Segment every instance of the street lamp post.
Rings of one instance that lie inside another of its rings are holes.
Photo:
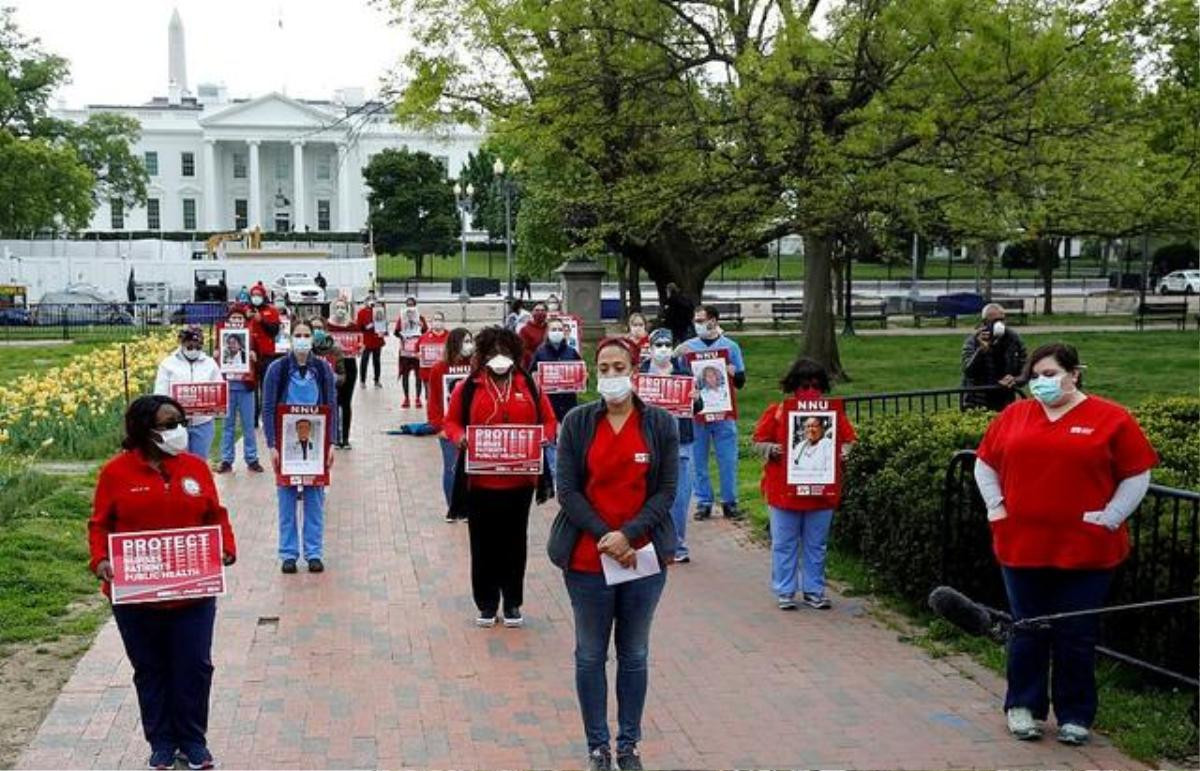
[[[506,168],[502,159],[497,158],[493,166],[493,172],[503,195],[505,211],[505,237],[507,280],[507,297],[509,304],[513,300],[514,292],[514,283],[511,224],[511,206],[513,187],[513,181],[510,175],[506,175]]]
[[[464,189],[460,183],[456,182],[453,189],[461,221],[461,278],[459,300],[463,305],[464,320],[466,313],[465,309],[470,297],[468,290],[467,232],[470,218],[474,211],[474,203],[473,199],[475,192],[473,184],[468,183]]]
[[[919,276],[918,271],[918,264],[919,236],[915,229],[912,236],[911,258],[912,264],[912,285],[910,291],[910,298],[914,301],[919,299],[920,293],[918,285]]]

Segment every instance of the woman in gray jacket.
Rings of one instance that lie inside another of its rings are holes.
[[[551,560],[562,569],[574,612],[576,636],[575,661],[576,685],[589,753],[589,769],[612,769],[607,709],[606,659],[614,628],[618,664],[616,686],[618,706],[617,765],[622,770],[643,768],[637,751],[648,678],[647,660],[650,628],[676,542],[671,511],[679,467],[677,421],[662,409],[644,404],[633,392],[632,382],[640,352],[625,338],[607,338],[598,343],[596,359],[600,400],[573,409],[565,418],[560,429],[557,465],[558,495],[562,508],[552,527],[547,547]],[[626,567],[653,565],[656,557],[658,571],[622,583],[610,584],[605,575],[617,564]]]

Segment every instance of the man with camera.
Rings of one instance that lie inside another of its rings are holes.
[[[1022,385],[1021,377],[1027,358],[1025,345],[1015,331],[1005,327],[1005,309],[991,302],[982,309],[982,321],[964,341],[961,352],[962,386],[1000,386],[992,389],[967,392],[963,397],[963,409],[984,409],[998,412],[1016,399],[1015,389]]]

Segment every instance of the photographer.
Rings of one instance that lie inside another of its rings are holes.
[[[993,390],[968,392],[963,397],[963,409],[985,409],[999,412],[1016,399],[1015,389],[1023,384],[1022,376],[1027,358],[1026,348],[1019,335],[1005,326],[1005,310],[997,304],[988,304],[982,310],[982,321],[964,342],[961,350],[962,387],[1000,386]]]

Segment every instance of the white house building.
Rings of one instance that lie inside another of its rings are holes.
[[[364,100],[362,89],[340,89],[331,100],[294,99],[276,92],[252,99],[227,99],[225,86],[201,84],[193,96],[187,84],[183,26],[176,10],[169,25],[168,95],[141,105],[91,105],[81,109],[56,109],[56,117],[80,121],[97,112],[112,112],[132,116],[140,122],[142,133],[135,149],[143,157],[149,174],[147,206],[127,211],[118,200],[98,206],[90,226],[94,230],[224,231],[260,228],[264,231],[358,231],[365,228],[369,206],[362,171],[374,154],[391,147],[426,152],[443,162],[448,174],[456,175],[484,138],[480,132],[464,127],[431,133],[412,130],[393,122],[387,105]]]

